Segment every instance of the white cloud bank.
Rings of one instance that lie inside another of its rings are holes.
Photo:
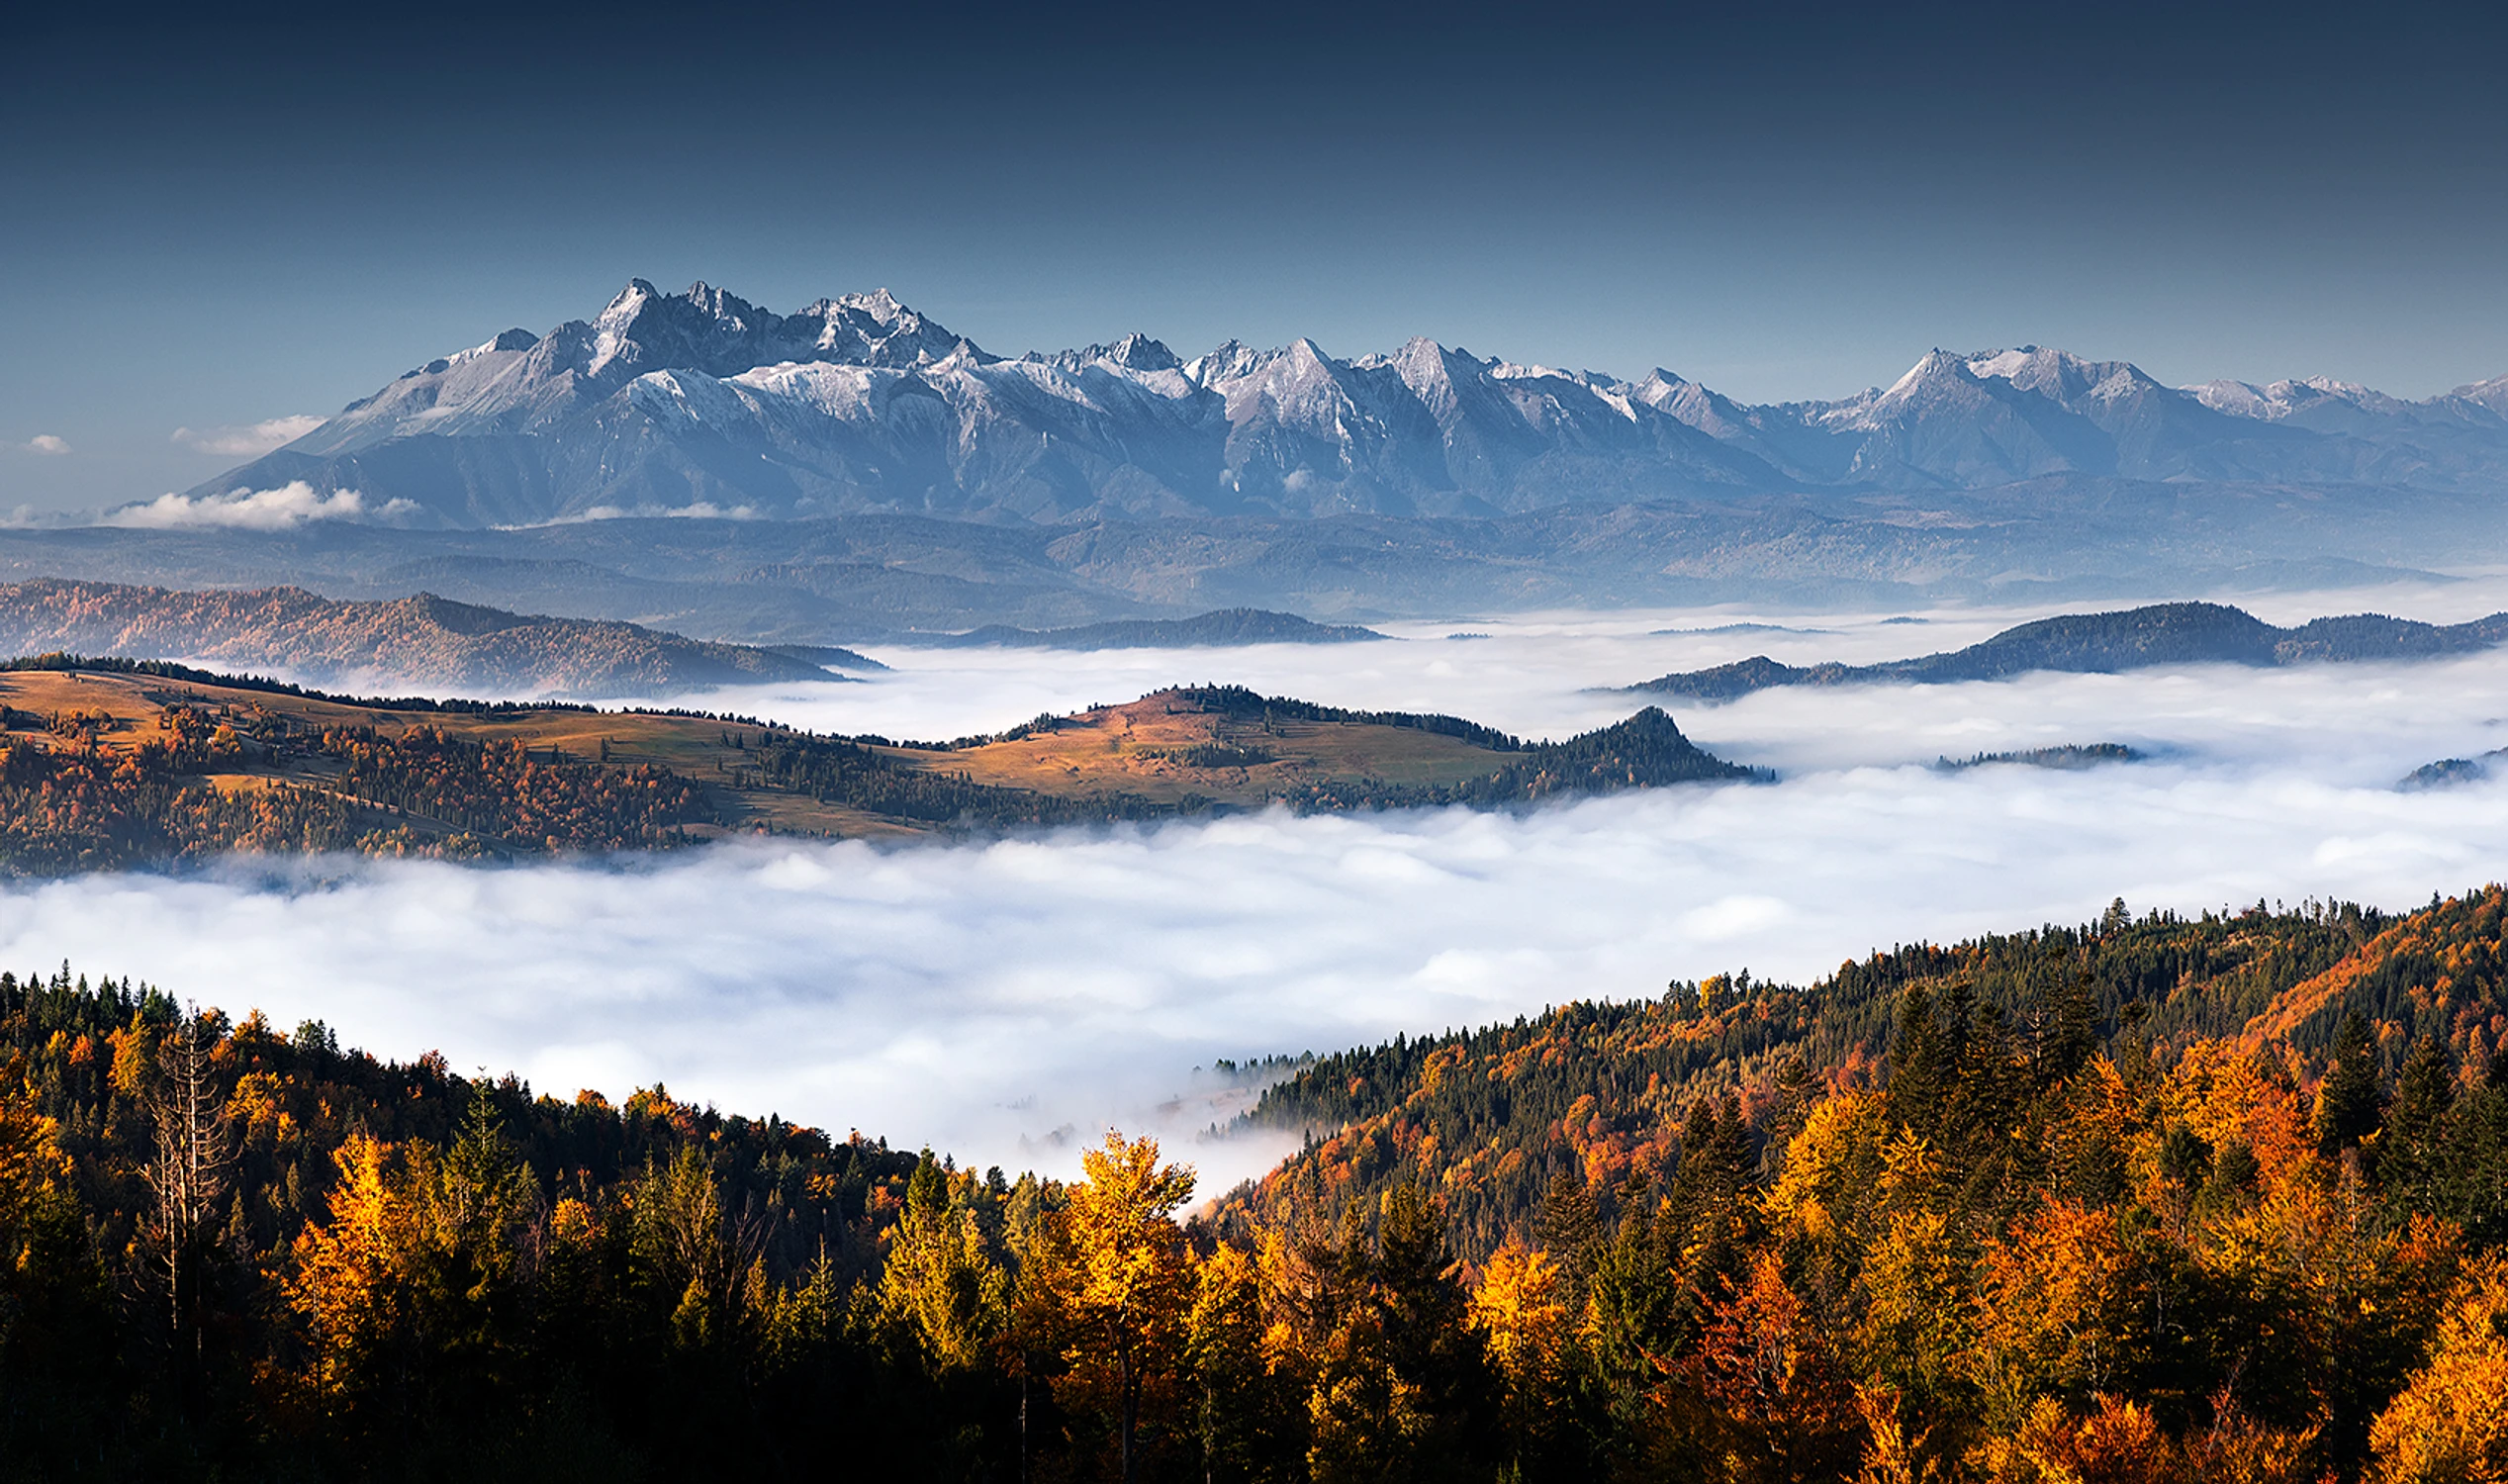
[[[1807,980],[1882,946],[2092,918],[2110,898],[2189,910],[2318,893],[2400,907],[2508,874],[2508,783],[2407,794],[2389,785],[2418,763],[2508,745],[2508,654],[2433,664],[2037,678],[2003,685],[1773,692],[1725,708],[1680,711],[1683,726],[1730,756],[1783,769],[1778,786],[1675,788],[1518,815],[1263,816],[951,848],[777,843],[725,848],[613,869],[324,862],[263,876],[103,877],[0,888],[0,966],[130,973],[206,1003],[327,1019],[350,1041],[398,1058],[438,1047],[460,1067],[513,1068],[558,1094],[666,1080],[678,1095],[953,1150],[964,1159],[1068,1169],[1077,1157],[1055,1137],[1111,1122],[1163,1130],[1205,1168],[1205,1190],[1267,1164],[1277,1144],[1189,1142],[1233,1106],[1194,1067],[1491,1021],[1579,996],[1650,996],[1667,980],[1735,968]],[[849,687],[762,689],[712,703],[825,725],[947,734],[1181,679],[1235,679],[1343,703],[1437,705],[1537,732],[1626,713],[1638,700],[1580,690],[1702,661],[1726,642],[1860,659],[1959,643],[2001,620],[1967,616],[1932,627],[1880,629],[1822,618],[1839,636],[1657,637],[1639,620],[1507,630],[1498,640],[1152,655],[882,651],[927,668]],[[1938,755],[2109,739],[2152,750],[2154,761],[2070,774],[2009,767],[1942,773],[1917,765]]]
[[[321,425],[326,419],[314,415],[290,415],[241,425],[228,425],[199,429],[178,426],[170,437],[174,443],[201,452],[232,457],[257,457],[295,440]]]
[[[70,444],[63,438],[55,434],[44,433],[34,436],[21,446],[24,451],[44,456],[65,456],[73,451]]]
[[[439,1047],[461,1067],[518,1068],[546,1091],[666,1081],[681,1095],[951,1149],[983,1163],[1068,1165],[1056,1135],[1112,1121],[1185,1136],[1219,1116],[1190,1072],[1219,1059],[1316,1050],[1511,1016],[1578,996],[1653,995],[1666,979],[1738,967],[1806,980],[1882,945],[2092,917],[2111,896],[2189,909],[2321,892],[2400,906],[2503,874],[2508,786],[2420,794],[2329,786],[2290,769],[2151,764],[2070,774],[2004,767],[1946,775],[1917,767],[1817,773],[1779,786],[1661,790],[1517,816],[1460,812],[1299,819],[1276,815],[949,849],[807,844],[725,848],[621,870],[325,863],[274,879],[103,877],[0,892],[0,963],[132,974],[233,1011],[258,1004],[284,1024],[322,1015],[355,1042],[402,1058]],[[1217,1179],[1268,1163],[1271,1147],[1216,1146],[1190,1151]]]
[[[104,514],[99,524],[137,528],[220,527],[261,530],[288,529],[318,520],[395,519],[417,510],[414,503],[398,498],[372,509],[358,491],[319,492],[302,480],[276,488],[256,491],[239,491],[195,497],[168,493],[151,502],[124,507]]]

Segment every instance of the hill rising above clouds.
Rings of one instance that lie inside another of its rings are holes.
[[[1894,384],[1835,401],[1746,406],[1660,368],[1634,380],[1526,364],[1416,339],[1390,352],[1341,359],[1308,339],[1261,351],[1232,341],[1188,360],[1142,334],[1078,349],[1004,358],[881,293],[828,299],[784,317],[701,283],[672,295],[636,279],[596,316],[536,333],[517,328],[416,368],[277,450],[149,511],[166,520],[301,482],[314,498],[358,491],[353,512],[464,528],[641,513],[801,516],[879,510],[1053,524],[1160,516],[1493,515],[1570,504],[1837,491],[1907,494],[1980,490],[2061,475],[2138,481],[2379,486],[2454,493],[2508,490],[2508,377],[2412,403],[2329,379],[2169,388],[2132,365],[2033,346],[1960,354],[1934,350]]]
[[[626,623],[526,616],[422,595],[387,602],[339,603],[298,588],[192,592],[46,579],[0,586],[0,653],[69,652],[139,659],[190,660],[241,670],[278,671],[319,684],[353,684],[472,694],[659,695],[728,684],[831,679],[826,670],[810,660],[743,646],[698,641]]]
[[[1677,673],[1626,688],[1630,691],[1721,701],[1771,688],[1879,683],[1937,684],[1998,679],[2034,671],[2109,673],[2168,664],[2222,663],[2258,666],[2428,658],[2489,649],[2508,639],[2508,613],[2445,626],[2373,614],[2319,618],[2293,628],[2276,627],[2235,607],[2205,603],[2154,604],[2115,612],[2061,615],[2019,625],[1961,650],[1856,667],[1832,662],[1799,668],[1761,655],[1696,672]]]
[[[1634,788],[1766,778],[1698,749],[1658,707],[1560,742],[1528,742],[1454,716],[1347,710],[1226,687],[1181,688],[947,743],[828,736],[687,710],[603,711],[581,703],[357,699],[152,661],[85,660],[58,654],[0,664],[0,877],[195,862],[240,851],[274,854],[329,851],[470,860],[675,848],[735,833],[887,839],[1163,819],[1277,806],[1308,812],[1434,807],[1512,808]]]

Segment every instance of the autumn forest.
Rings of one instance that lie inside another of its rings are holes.
[[[1724,974],[1640,1003],[1570,1002],[1535,1019],[1285,1064],[1250,1123],[1303,1130],[1304,1152],[1237,1191],[1198,1190],[1184,1150],[1110,1132],[1071,1182],[963,1168],[934,1154],[689,1105],[652,1086],[618,1104],[344,1049],[319,1021],[286,1030],[68,968],[0,981],[0,1471],[13,1478],[671,1478],[820,1472],[946,1480],[2434,1481],[2496,1478],[2508,1457],[2508,894],[2495,887],[2398,918],[2345,905],[2135,917],[1878,954],[1807,988]]]

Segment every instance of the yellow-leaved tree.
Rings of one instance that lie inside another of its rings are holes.
[[[382,1437],[419,1415],[469,1425],[510,1400],[500,1389],[526,1322],[520,1306],[525,1229],[536,1215],[536,1193],[484,1092],[475,1095],[460,1133],[442,1153],[419,1144],[399,1152],[362,1134],[349,1136],[334,1156],[339,1175],[328,1196],[325,1221],[310,1224],[294,1243],[282,1294],[307,1331],[311,1353],[307,1401],[351,1433]]]
[[[326,1200],[325,1219],[310,1225],[296,1240],[283,1292],[290,1307],[302,1320],[312,1343],[307,1398],[318,1411],[334,1415],[351,1412],[383,1384],[384,1359],[403,1327],[404,1290],[399,1269],[409,1217],[394,1189],[391,1147],[362,1134],[352,1134],[334,1154],[337,1176]]]
[[[1224,1243],[1196,1267],[1194,1298],[1188,1325],[1189,1359],[1194,1383],[1195,1429],[1200,1437],[1203,1478],[1211,1484],[1242,1484],[1283,1473],[1283,1460],[1303,1454],[1302,1430],[1294,1426],[1303,1392],[1299,1379],[1275,1363],[1276,1351],[1266,1341],[1268,1329],[1262,1266],[1253,1252]]]
[[[1068,1404],[1112,1420],[1120,1478],[1132,1484],[1142,1469],[1144,1417],[1171,1414],[1185,1350],[1186,1322],[1193,1295],[1186,1246],[1174,1218],[1195,1187],[1191,1167],[1161,1163],[1156,1139],[1128,1140],[1110,1129],[1103,1147],[1083,1154],[1084,1181],[1069,1187],[1068,1203],[1061,1213],[1068,1261],[1059,1281],[1067,1370],[1056,1390]]]
[[[2114,1210],[2050,1198],[2006,1237],[1989,1242],[1984,1254],[1976,1345],[1963,1356],[1966,1370],[1984,1395],[1987,1427],[2002,1432],[2016,1432],[2032,1418],[2041,1398],[2076,1404],[2111,1387],[2121,1370],[2139,1360],[2146,1345],[2130,1276],[2132,1264]]]
[[[39,1112],[16,1066],[0,1059],[0,1434],[14,1457],[0,1458],[0,1475],[31,1478],[66,1476],[71,1468],[92,1465],[110,1414],[103,1410],[110,1393],[99,1383],[114,1362],[112,1347],[113,1297],[75,1196],[56,1122]]]
[[[911,1336],[924,1364],[938,1374],[970,1370],[985,1361],[1006,1315],[1007,1278],[988,1253],[973,1208],[964,1197],[972,1193],[973,1179],[963,1175],[954,1183],[927,1152],[908,1183],[906,1211],[891,1234],[879,1284],[878,1301],[881,1318]]]
[[[1969,1303],[1971,1273],[1948,1218],[1942,1170],[1936,1154],[1913,1132],[1903,1132],[1884,1147],[1880,1192],[1887,1222],[1863,1255],[1863,1277],[1868,1301],[1855,1338],[1868,1374],[1898,1392],[1905,1404],[1935,1417],[1961,1383],[1964,1363],[1976,1341],[1974,1313]]]
[[[1573,1328],[1566,1275],[1546,1252],[1528,1248],[1511,1238],[1488,1261],[1471,1299],[1471,1322],[1486,1337],[1487,1352],[1500,1381],[1504,1436],[1519,1473],[1529,1455],[1535,1458],[1558,1421],[1560,1396],[1568,1366]]]

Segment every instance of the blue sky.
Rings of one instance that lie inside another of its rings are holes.
[[[2015,6],[1609,10],[1326,7],[531,8],[452,6],[348,16],[283,7],[12,17],[0,69],[0,510],[95,507],[183,487],[232,464],[237,427],[333,410],[411,366],[498,331],[590,316],[631,274],[674,287],[699,277],[777,309],[876,285],[1006,354],[1151,331],[1188,355],[1227,337],[1273,344],[1303,333],[1346,355],[1425,334],[1480,352],[1635,375],[1658,363],[1748,400],[1840,396],[1892,378],[1930,347],[2041,342],[2136,360],[2167,381],[2330,374],[2417,397],[2508,370],[2508,93],[2494,77],[2501,26],[2474,7],[2357,9]]]

